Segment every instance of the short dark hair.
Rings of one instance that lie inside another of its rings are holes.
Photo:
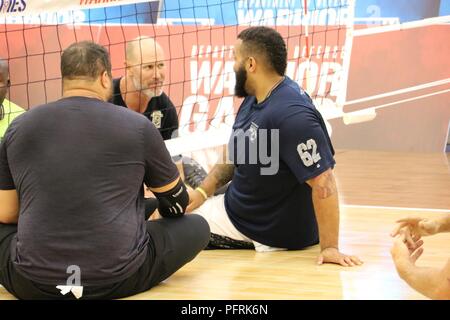
[[[284,40],[278,32],[272,28],[261,26],[247,28],[238,34],[238,38],[243,41],[244,48],[247,52],[263,54],[272,68],[278,75],[283,76],[285,73],[287,65],[287,48]]]
[[[69,80],[82,77],[91,79],[93,80],[99,77],[105,70],[111,77],[111,63],[108,51],[102,46],[90,41],[84,41],[80,42],[74,43],[64,50],[61,59],[61,74],[63,79],[69,79]]]

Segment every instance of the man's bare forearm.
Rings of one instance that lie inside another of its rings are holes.
[[[181,159],[177,161],[176,160],[175,164],[180,174],[181,179],[184,181],[185,179],[183,165],[183,163]]]
[[[331,247],[338,248],[339,244],[339,209],[338,194],[336,185],[332,171],[328,170],[308,183],[312,189],[312,198],[316,217],[319,229],[320,245],[322,250]]]
[[[445,271],[437,268],[425,267],[418,267],[411,263],[405,259],[405,260],[396,261],[396,266],[401,278],[413,288],[422,294],[432,299],[450,299],[450,280],[448,275]]]
[[[447,215],[438,219],[440,224],[438,232],[441,233],[446,232],[450,232],[450,214]]]
[[[233,175],[234,171],[234,164],[216,164],[206,178],[205,178],[200,187],[206,192],[208,196],[213,195],[217,189],[223,186],[232,180]]]

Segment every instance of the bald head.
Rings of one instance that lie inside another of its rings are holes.
[[[153,38],[147,37],[139,37],[127,43],[126,50],[126,68],[127,76],[132,82],[134,89],[144,94],[150,98],[161,95],[162,93],[162,88],[165,78],[164,52],[162,48]]]
[[[160,61],[164,60],[164,53],[162,48],[153,38],[141,36],[132,40],[127,43],[126,50],[126,58],[128,66],[133,66],[145,63],[153,63],[156,61]]]

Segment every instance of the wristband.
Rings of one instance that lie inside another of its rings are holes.
[[[197,187],[195,190],[200,192],[206,201],[208,199],[207,192],[206,194],[205,190],[200,187]]]

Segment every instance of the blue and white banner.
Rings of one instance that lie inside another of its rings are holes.
[[[221,25],[272,25],[283,26],[308,24],[313,25],[342,25],[347,24],[350,0],[306,0],[306,15],[305,12],[304,0],[239,0],[235,1],[215,0],[171,1],[165,0],[162,9],[160,23],[165,22],[168,24],[198,24]]]
[[[161,24],[166,23],[170,25],[184,24],[213,25],[270,25],[275,26],[300,25],[347,25],[347,19],[355,19],[351,22],[358,24],[374,24],[378,25],[395,24],[440,16],[450,15],[450,0],[444,0],[358,0],[354,1],[342,0],[306,0],[307,13],[305,16],[305,0],[197,0],[181,1],[165,0],[162,9],[159,22]],[[353,11],[350,7],[351,3],[355,6],[354,11],[354,16],[349,16],[349,12]]]
[[[151,24],[156,23],[159,11],[159,0],[57,0],[36,1],[26,0],[0,0],[0,23],[15,24],[40,24],[50,25],[61,24],[99,24],[103,25],[108,24]]]
[[[0,23],[19,24],[136,24],[150,24],[187,25],[191,24],[202,25],[270,25],[282,26],[309,25],[347,25],[348,19],[352,19],[354,24],[372,24],[376,25],[395,24],[440,16],[450,15],[450,0],[444,0],[359,0],[355,1],[345,0],[190,0],[183,1],[166,0],[160,5],[160,0],[44,0],[40,1],[24,0],[0,0]],[[354,3],[354,17],[349,15],[351,3]],[[307,9],[305,15],[305,1]]]

